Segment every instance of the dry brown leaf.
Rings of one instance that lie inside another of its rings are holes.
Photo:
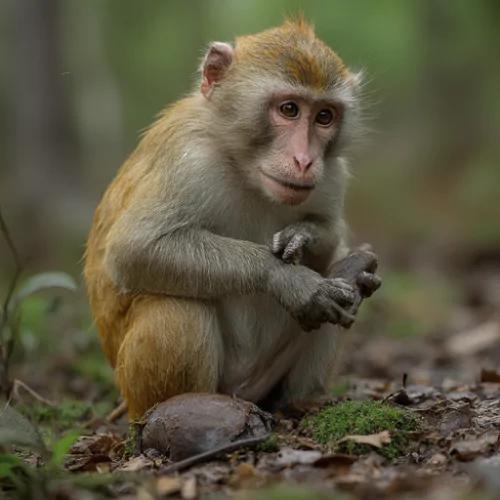
[[[87,455],[77,456],[70,456],[66,459],[65,463],[65,467],[69,470],[76,472],[77,471],[81,471],[90,472],[97,471],[101,468],[106,464],[110,467],[111,460],[109,456],[100,454],[91,455]]]
[[[255,476],[257,472],[254,466],[248,463],[240,463],[236,468],[233,475],[243,478]]]
[[[191,476],[186,479],[182,485],[181,490],[181,497],[185,500],[194,500],[197,496],[197,484],[195,476]]]
[[[294,465],[299,464],[304,465],[311,464],[318,460],[322,455],[322,451],[308,450],[296,450],[289,448],[283,448],[277,455],[276,461],[276,465],[285,467]]]
[[[82,436],[73,444],[68,453],[71,454],[83,454],[88,453],[92,454],[109,455],[112,460],[119,449],[123,447],[123,442],[120,437],[111,433],[106,434],[96,434],[89,436]]]
[[[387,444],[391,442],[390,434],[387,430],[376,434],[366,435],[352,435],[346,436],[338,442],[343,442],[349,440],[353,441],[360,444],[367,444],[375,447],[380,448]]]
[[[442,434],[446,436],[460,429],[470,428],[471,424],[471,418],[470,409],[468,405],[461,405],[445,413],[439,425],[439,430]]]
[[[480,376],[480,382],[485,383],[500,383],[500,372],[497,370],[491,370],[483,368],[482,368]]]
[[[314,462],[313,465],[316,467],[349,467],[359,459],[359,457],[354,455],[340,454],[333,453],[333,454],[324,455]]]
[[[182,487],[182,481],[178,478],[170,476],[162,476],[157,479],[156,485],[156,489],[157,493],[161,496],[168,496],[180,492]]]
[[[336,483],[345,487],[350,487],[365,482],[366,478],[365,476],[359,474],[351,473],[353,474],[348,474],[340,476],[336,479]]]
[[[136,457],[122,465],[119,469],[120,472],[135,472],[143,470],[149,468],[153,468],[153,461],[144,457],[145,456],[141,455]]]
[[[451,354],[457,356],[468,356],[485,351],[500,342],[500,323],[497,321],[489,321],[479,325],[473,329],[458,333],[449,338],[445,344],[446,350]]]
[[[240,463],[236,468],[228,483],[231,487],[239,489],[248,489],[253,488],[258,485],[262,482],[262,475],[252,464],[248,463]]]
[[[427,463],[430,465],[441,465],[447,462],[448,461],[447,457],[443,454],[439,453],[433,454]]]
[[[492,431],[488,431],[484,433],[476,438],[468,439],[454,442],[450,451],[452,453],[461,461],[468,461],[488,452],[491,446],[495,445],[498,441],[500,434],[496,429]]]
[[[96,464],[96,470],[98,473],[105,474],[109,473],[111,469],[111,463],[109,462],[102,462],[104,463],[100,463]]]
[[[136,498],[138,500],[155,500],[151,493],[145,488],[141,487],[139,487],[137,491]]]

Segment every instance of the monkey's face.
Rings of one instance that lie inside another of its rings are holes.
[[[263,155],[254,167],[257,171],[258,181],[264,193],[276,203],[298,205],[308,199],[322,179],[325,166],[325,154],[334,140],[339,129],[342,115],[341,108],[337,102],[325,100],[317,100],[295,93],[287,93],[274,96],[269,103],[268,118],[273,139],[268,148],[267,154]]]
[[[296,205],[305,202],[322,183],[328,168],[335,168],[331,159],[344,154],[346,145],[358,135],[359,111],[359,78],[348,70],[338,56],[315,36],[313,29],[302,20],[286,22],[282,27],[237,39],[236,47],[220,42],[213,42],[203,62],[202,95],[210,101],[210,131],[218,150],[236,167],[243,171],[246,181],[275,203]]]

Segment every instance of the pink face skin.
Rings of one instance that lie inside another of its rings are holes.
[[[278,203],[296,205],[302,203],[310,196],[321,176],[324,167],[323,156],[328,141],[332,139],[338,129],[341,116],[340,107],[333,103],[313,101],[301,96],[293,95],[281,95],[271,105],[269,110],[271,123],[276,135],[274,146],[275,154],[271,165],[260,168],[261,179],[265,192]]]

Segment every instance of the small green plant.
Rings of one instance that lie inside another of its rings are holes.
[[[278,439],[276,435],[273,434],[269,439],[262,443],[257,447],[258,450],[263,452],[272,453],[279,451]]]
[[[145,422],[141,420],[130,420],[128,428],[127,438],[125,442],[124,453],[124,459],[129,459],[135,455],[140,452],[142,437],[142,430],[144,426]]]
[[[20,498],[29,498],[30,492],[29,484],[31,483],[33,473],[19,457],[13,454],[4,453],[0,455],[0,488],[3,490],[8,489],[15,490],[19,497]]]
[[[52,447],[51,452],[51,456],[47,466],[54,469],[60,469],[63,464],[64,458],[70,449],[80,436],[82,432],[76,431],[70,431],[55,441]]]
[[[405,454],[410,443],[408,433],[419,429],[420,425],[419,419],[415,414],[396,406],[380,402],[347,401],[319,412],[304,419],[301,424],[301,429],[311,434],[314,440],[319,443],[332,446],[335,450],[340,452],[359,455],[373,451],[375,448],[366,444],[359,444],[352,440],[340,441],[344,437],[350,435],[368,435],[386,431],[390,432],[391,442],[376,450],[388,459],[392,459]]]
[[[130,422],[128,428],[127,438],[125,442],[124,454],[127,458],[133,456],[135,447],[136,434],[137,430],[137,424],[134,422]]]
[[[22,414],[26,416],[37,426],[54,426],[60,431],[64,431],[75,427],[91,417],[93,408],[90,403],[68,400],[64,400],[55,406],[50,406],[41,402],[36,401],[31,406],[18,406],[17,408]]]
[[[21,259],[0,209],[0,233],[5,241],[13,259],[13,275],[5,296],[0,306],[0,392],[9,400],[15,383],[10,379],[9,371],[11,358],[15,347],[21,334],[22,324],[22,304],[30,297],[45,289],[58,288],[68,290],[73,292],[77,290],[77,285],[74,279],[66,273],[60,272],[45,272],[33,275],[28,278],[19,286],[18,285],[23,269]]]

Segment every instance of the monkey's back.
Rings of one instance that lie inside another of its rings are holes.
[[[88,239],[86,249],[84,271],[84,277],[92,315],[99,335],[103,350],[111,365],[115,366],[117,354],[126,331],[128,311],[133,303],[134,296],[130,294],[120,294],[118,288],[113,282],[105,266],[105,259],[107,236],[115,223],[132,201],[135,187],[140,181],[140,171],[130,158],[122,167],[118,174],[109,186],[101,202],[95,212],[93,223]]]
[[[95,212],[92,226],[86,246],[84,270],[84,277],[92,315],[99,335],[103,350],[111,365],[115,367],[117,354],[127,330],[129,313],[136,299],[144,294],[121,293],[116,285],[112,280],[105,262],[108,237],[115,224],[128,208],[140,203],[141,197],[146,197],[152,194],[158,186],[158,166],[155,162],[155,156],[160,147],[171,144],[176,116],[182,116],[184,110],[190,107],[192,99],[186,98],[165,109],[159,118],[145,133],[135,150],[124,163],[108,187]]]

